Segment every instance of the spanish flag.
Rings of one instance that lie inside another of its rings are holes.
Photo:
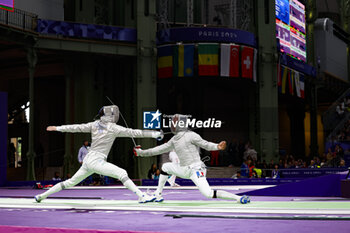
[[[172,75],[179,77],[189,77],[193,76],[193,71],[194,51],[194,45],[192,44],[184,45],[183,44],[175,46],[174,51],[174,67],[173,72],[175,73]]]
[[[173,73],[173,52],[174,46],[172,45],[164,45],[166,46],[162,46],[158,47],[158,78],[168,78],[172,77]]]
[[[198,44],[198,72],[199,76],[219,76],[218,61],[219,45],[214,43],[210,44]]]

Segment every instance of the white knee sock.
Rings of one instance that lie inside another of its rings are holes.
[[[143,192],[134,184],[132,180],[129,179],[123,183],[125,187],[126,187],[131,191],[135,193],[138,197],[142,197],[143,196]]]
[[[226,191],[221,190],[217,190],[216,193],[217,198],[224,199],[238,200],[237,201],[240,199],[240,196],[234,194]]]
[[[168,176],[166,175],[161,174],[159,177],[157,190],[154,192],[158,195],[161,195],[162,192],[166,182],[168,178]]]
[[[39,195],[43,198],[42,199],[48,198],[47,197],[52,194],[53,194],[62,190],[62,182],[58,183],[42,194]]]

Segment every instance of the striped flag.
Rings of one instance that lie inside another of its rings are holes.
[[[254,49],[254,53],[253,66],[253,81],[256,82],[257,82],[257,51],[258,53],[257,49]]]
[[[295,73],[292,69],[291,72],[290,71],[288,77],[289,83],[288,81],[289,87],[289,92],[292,96],[294,93],[294,75]]]
[[[285,94],[286,90],[285,91],[286,87],[287,81],[289,71],[287,67],[282,66],[281,68],[282,72],[282,88],[281,93],[284,94]]]
[[[199,76],[217,76],[219,75],[218,68],[218,56],[219,48],[218,44],[198,44],[198,72]]]
[[[295,71],[294,70],[294,75],[295,85],[296,93],[298,97],[301,97],[300,80],[299,77],[299,72]]]
[[[280,94],[282,90],[282,72],[283,70],[280,64],[278,62],[277,69],[277,80],[278,90]]]
[[[220,75],[226,77],[239,77],[239,52],[240,48],[239,45],[221,44],[221,58],[220,60],[221,64],[220,71]]]
[[[158,47],[158,78],[168,78],[172,77],[173,73],[173,45],[164,45],[166,46],[162,46]]]
[[[304,89],[305,91],[305,77],[301,72],[299,75],[300,91],[301,98],[305,98]]]
[[[253,70],[254,52],[254,48],[249,47],[245,46],[242,46],[241,49],[241,75],[243,78],[247,78],[252,79],[253,77]]]
[[[194,46],[193,44],[185,45],[181,44],[174,47],[174,66],[173,73],[174,71],[174,76],[183,77],[188,77],[193,76],[193,71],[194,51]]]

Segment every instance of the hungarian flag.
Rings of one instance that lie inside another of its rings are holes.
[[[158,47],[158,78],[168,78],[172,77],[173,73],[173,45],[164,45],[166,46],[162,46]]]
[[[221,44],[221,60],[220,58],[221,64],[220,71],[220,75],[226,77],[239,77],[239,52],[240,48],[239,45]]]
[[[254,48],[249,47],[245,46],[242,46],[241,53],[241,75],[243,78],[247,78],[252,79],[253,77],[254,56]]]
[[[174,76],[183,77],[188,77],[193,76],[193,71],[194,51],[194,47],[193,43],[188,45],[178,45],[174,47],[174,66],[173,73],[174,71]]]
[[[198,44],[198,74],[201,76],[217,76],[219,75],[218,68],[218,56],[219,48],[218,44]]]

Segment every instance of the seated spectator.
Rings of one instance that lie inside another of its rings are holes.
[[[254,161],[253,161],[249,159],[248,161],[249,173],[249,178],[253,176],[253,172],[255,168]]]
[[[236,174],[235,174],[230,178],[237,179],[241,178],[241,171],[237,171]]]
[[[152,164],[152,165],[149,171],[148,172],[148,179],[154,179],[155,173],[156,175],[157,168],[156,164]]]
[[[155,180],[159,180],[160,173],[160,169],[157,169],[155,174],[153,178]]]
[[[311,160],[310,163],[311,164],[307,167],[310,168],[317,168],[317,166],[314,160]]]
[[[337,167],[342,168],[346,168],[345,160],[341,159],[339,163],[339,166]]]
[[[252,171],[252,176],[251,174],[250,178],[258,178],[258,175],[255,169]]]
[[[249,160],[245,160],[241,166],[241,177],[246,178],[250,177],[249,176],[249,165],[251,161]]]
[[[253,176],[255,172],[256,175],[256,178],[261,178],[262,176],[262,170],[258,168],[254,168],[253,171]]]
[[[341,105],[337,105],[336,110],[337,113],[339,117],[342,117],[344,113],[344,112],[341,107]]]
[[[326,160],[329,165],[335,156],[335,154],[336,153],[332,152],[331,148],[328,148],[328,151],[326,155]]]
[[[57,181],[61,181],[61,179],[59,175],[59,172],[55,172],[54,174],[54,178],[53,176],[52,180]]]
[[[274,167],[274,170],[272,172],[272,176],[270,176],[274,179],[276,179],[280,178],[280,172],[278,168],[278,167],[277,163]]]

